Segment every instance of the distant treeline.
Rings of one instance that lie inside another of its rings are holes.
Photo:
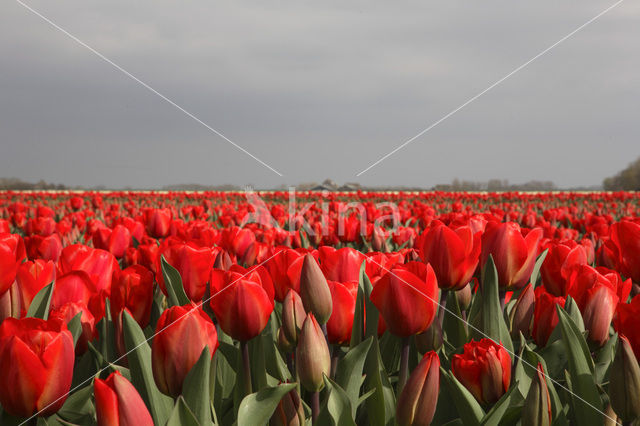
[[[552,181],[540,181],[534,180],[521,184],[511,184],[508,180],[502,179],[492,179],[486,182],[479,182],[456,179],[455,178],[451,184],[441,184],[437,185],[432,189],[440,191],[488,191],[492,192],[507,191],[554,191],[558,189]]]
[[[607,178],[603,181],[603,186],[605,190],[615,191],[619,190],[630,191],[640,191],[640,157],[626,168],[614,176]]]
[[[28,182],[15,178],[0,178],[0,190],[62,190],[69,189],[64,185],[45,182],[43,179],[35,183]]]

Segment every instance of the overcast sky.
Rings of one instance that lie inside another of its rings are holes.
[[[27,4],[283,174],[279,176],[122,73],[13,0],[0,2],[0,176],[81,185],[156,187],[176,183],[245,184],[267,187],[333,178],[337,182],[354,181],[367,185],[433,185],[457,178],[475,180],[502,178],[519,183],[533,179],[552,180],[561,186],[596,185],[640,155],[640,2],[627,0],[448,119],[358,178],[354,175],[616,2],[611,0],[356,1],[187,1],[151,0],[94,2],[83,0],[23,0]]]

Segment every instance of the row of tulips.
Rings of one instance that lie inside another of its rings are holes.
[[[453,198],[426,215],[426,198],[406,194],[399,212],[406,225],[392,231],[384,224],[354,238],[332,233],[316,238],[302,226],[293,232],[278,224],[280,197],[267,200],[276,223],[239,227],[233,209],[242,202],[229,202],[220,193],[209,199],[174,194],[170,196],[115,194],[128,201],[105,206],[97,194],[51,196],[42,204],[43,194],[4,193],[0,231],[0,423],[134,425],[221,424],[523,424],[527,425],[608,424],[635,422],[640,414],[640,295],[640,228],[633,196],[624,193],[584,199],[582,208],[555,207],[516,215],[512,206],[531,202],[526,196]],[[390,197],[384,194],[369,194],[373,201]],[[590,205],[597,220],[584,217]],[[488,204],[488,211],[477,210],[480,203]]]

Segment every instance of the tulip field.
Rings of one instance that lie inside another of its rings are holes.
[[[0,192],[0,425],[380,425],[640,425],[640,193],[260,192],[8,192]]]

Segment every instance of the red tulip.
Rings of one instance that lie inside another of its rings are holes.
[[[23,240],[19,235],[13,234],[0,234],[0,295],[7,291],[11,286],[16,278],[18,268],[22,262],[26,257],[26,252]]]
[[[640,262],[637,260],[640,259],[640,224],[635,223],[623,220],[611,226],[611,240],[618,249],[619,256],[617,260],[620,271],[624,276],[631,277],[635,283],[640,283]]]
[[[587,255],[583,246],[578,244],[574,241],[562,243],[551,246],[543,263],[540,271],[543,283],[548,292],[555,296],[562,296],[566,297],[569,293],[569,279],[572,272],[578,265],[587,265]]]
[[[169,233],[170,228],[173,215],[170,209],[167,208],[163,209],[149,209],[144,212],[144,216],[147,233],[154,238],[161,238],[166,237]]]
[[[65,274],[72,271],[83,271],[87,273],[93,282],[97,291],[104,291],[108,295],[110,291],[112,280],[112,276],[115,270],[120,268],[114,256],[110,253],[104,250],[91,248],[80,244],[75,244],[64,248],[58,266],[61,273]]]
[[[328,283],[333,303],[331,316],[326,324],[327,336],[329,343],[344,345],[349,344],[351,336],[354,317],[356,299],[358,287],[358,282],[355,281],[342,283],[328,280]]]
[[[4,410],[15,416],[28,417],[37,412],[39,416],[47,417],[58,411],[65,401],[71,386],[74,362],[74,344],[72,335],[67,329],[65,324],[55,320],[44,321],[40,319],[28,318],[17,320],[9,317],[0,326],[0,402]]]
[[[633,297],[630,303],[622,303],[618,304],[614,318],[613,324],[616,331],[620,334],[624,335],[629,341],[636,357],[640,359],[640,328],[638,325],[638,318],[640,318],[640,295]]]
[[[481,265],[484,269],[489,256],[492,255],[498,272],[499,285],[501,289],[518,289],[526,285],[530,277],[535,263],[539,245],[542,235],[542,229],[537,228],[530,231],[523,238],[519,225],[513,222],[501,223],[489,222],[482,237]]]
[[[96,410],[96,415],[99,426],[153,426],[153,420],[143,400],[133,385],[116,370],[105,381],[98,378],[94,379],[94,390]]]
[[[545,346],[553,330],[559,322],[556,305],[564,306],[565,302],[565,298],[560,296],[554,296],[546,291],[545,287],[536,287],[535,292],[536,300],[534,310],[533,337],[536,343],[540,346]]]
[[[19,266],[16,277],[21,296],[21,304],[24,311],[28,310],[34,297],[41,289],[55,280],[56,273],[55,264],[51,261],[38,260],[24,262]]]
[[[99,229],[93,233],[92,242],[93,240],[94,247],[108,251],[117,258],[122,258],[124,255],[132,240],[130,231],[124,225],[117,225],[112,229],[105,227]]]
[[[51,311],[49,315],[51,319],[56,319],[65,324],[68,324],[77,314],[81,314],[80,320],[81,322],[82,333],[76,344],[75,350],[78,355],[84,354],[88,348],[88,343],[93,341],[97,336],[97,331],[95,327],[96,323],[95,318],[84,303],[68,302],[60,307]]]
[[[371,295],[371,300],[379,310],[391,333],[401,337],[406,337],[423,332],[429,328],[435,317],[438,305],[438,289],[436,276],[430,265],[419,264],[425,271],[418,271],[416,266],[397,265],[375,283]]]
[[[606,276],[602,275],[595,269],[589,266],[583,265],[577,267],[572,275],[570,294],[575,300],[581,312],[584,321],[585,327],[589,332],[589,338],[601,346],[609,339],[609,330],[614,313],[619,300],[615,278],[613,282]]]
[[[272,258],[268,261],[265,265],[271,276],[273,281],[275,293],[275,299],[281,303],[290,289],[299,292],[300,288],[300,271],[302,267],[303,254],[293,249],[282,249]]]
[[[51,303],[51,309],[57,309],[69,302],[83,303],[88,306],[90,301],[97,293],[93,282],[85,271],[72,271],[57,278],[54,286]]]
[[[153,274],[146,268],[140,265],[134,265],[115,273],[111,293],[111,312],[114,319],[120,315],[126,308],[140,326],[142,328],[146,327],[149,323],[153,299]]]
[[[358,282],[359,278],[360,270],[362,263],[365,259],[365,255],[354,249],[346,247],[339,249],[327,246],[323,246],[318,249],[318,255],[320,266],[327,280],[343,282],[354,281]]]
[[[219,344],[215,325],[202,309],[193,305],[173,306],[164,311],[157,322],[156,333],[152,343],[152,367],[154,378],[159,390],[168,395],[175,397],[181,394],[184,380],[191,369],[199,359],[205,347],[209,347],[212,358]]]
[[[149,324],[152,305],[153,303],[153,291],[154,281],[153,274],[146,268],[140,265],[133,265],[121,271],[115,271],[113,282],[110,302],[111,315],[114,323],[116,334],[116,346],[120,354],[125,354],[124,336],[122,326],[122,316],[125,309],[129,312],[136,322],[143,328]]]
[[[215,258],[213,252],[210,248],[203,247],[199,247],[193,243],[187,242],[169,241],[165,247],[160,249],[158,256],[156,269],[157,269],[156,277],[161,289],[166,295],[166,290],[160,262],[160,256],[164,256],[167,262],[172,266],[180,273],[184,290],[189,299],[195,302],[201,301],[206,290],[206,286],[209,279]]]
[[[490,339],[483,339],[477,342],[472,341],[464,345],[462,354],[455,354],[452,359],[452,373],[474,396],[482,404],[488,404],[496,402],[509,388],[511,377],[511,358],[504,347]]]
[[[420,240],[419,250],[424,261],[433,267],[440,288],[450,290],[459,290],[469,283],[479,261],[481,232],[473,233],[469,226],[458,227],[454,230],[438,222],[427,231]]]
[[[49,260],[57,262],[63,249],[62,242],[58,234],[53,234],[45,237],[36,235],[25,238],[25,244],[28,255],[30,259],[38,259]]]
[[[269,275],[263,267],[257,267],[247,270],[235,264],[229,271],[213,270],[211,277],[211,295],[210,305],[225,333],[237,340],[247,341],[259,335],[267,324],[274,307],[274,290]]]

